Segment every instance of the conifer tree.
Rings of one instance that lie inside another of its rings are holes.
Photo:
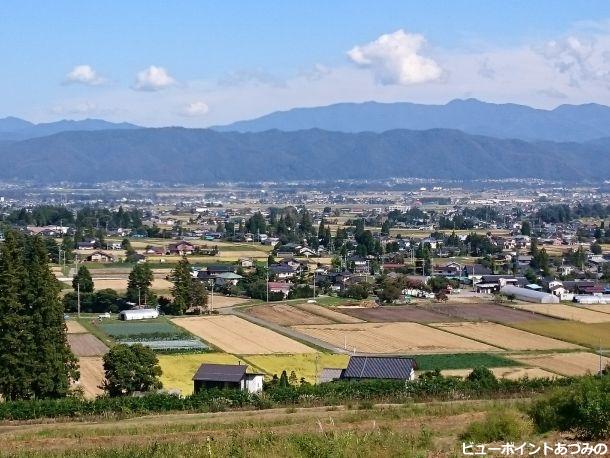
[[[76,275],[73,279],[72,285],[75,292],[79,290],[83,294],[89,293],[93,293],[94,289],[94,283],[92,279],[91,275],[87,267],[81,264]]]
[[[175,269],[173,269],[170,275],[170,279],[174,284],[171,291],[174,298],[172,310],[172,314],[184,314],[190,305],[192,280],[190,264],[186,257],[183,257],[178,263]]]
[[[146,301],[147,304],[151,304],[155,302],[154,296],[150,290],[151,285],[154,278],[152,270],[149,265],[145,264],[137,264],[132,270],[129,276],[127,292],[126,293],[126,299],[131,302],[137,302],[135,303]]]

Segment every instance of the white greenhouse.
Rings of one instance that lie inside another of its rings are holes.
[[[503,294],[507,296],[511,296],[518,300],[527,301],[525,302],[542,303],[546,304],[553,303],[559,303],[560,301],[558,297],[552,294],[542,292],[510,285],[508,285],[501,288],[500,291]]]
[[[143,308],[145,309],[140,309],[124,310],[119,313],[119,319],[124,321],[146,319],[151,319],[158,318],[159,314],[158,310],[149,308]]]

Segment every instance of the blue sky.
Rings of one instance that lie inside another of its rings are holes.
[[[518,102],[551,109],[561,103],[610,102],[610,2],[604,1],[329,1],[220,1],[58,1],[49,2],[3,0],[0,4],[0,116],[14,115],[37,121],[71,118],[99,117],[155,125],[203,126],[256,116],[274,110],[347,101],[379,100],[442,103],[457,97],[474,97],[496,102]]]

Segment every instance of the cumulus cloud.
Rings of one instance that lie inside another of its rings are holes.
[[[105,78],[101,76],[89,65],[77,65],[68,73],[67,73],[65,78],[64,83],[69,84],[82,84],[89,85],[93,86],[100,85],[106,82]]]
[[[132,88],[139,91],[158,91],[176,84],[176,80],[171,76],[165,68],[152,65],[149,67],[139,72],[136,76],[136,80]]]
[[[562,39],[552,40],[537,48],[537,52],[541,55],[559,72],[569,77],[572,85],[578,87],[583,82],[596,80],[610,82],[610,43],[607,36],[603,36],[586,38],[574,36],[569,36]]]
[[[194,117],[202,116],[208,113],[209,109],[208,105],[202,101],[196,101],[188,104],[184,107],[181,113],[183,116]]]
[[[442,68],[431,58],[421,55],[426,41],[422,35],[408,33],[401,29],[392,33],[382,35],[370,43],[352,48],[347,54],[350,60],[358,66],[371,69],[377,81],[384,85],[408,85],[438,80],[443,74]]]

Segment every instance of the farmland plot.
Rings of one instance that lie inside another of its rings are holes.
[[[342,309],[343,313],[370,322],[385,322],[410,321],[424,323],[428,323],[449,321],[453,319],[425,308],[407,305],[408,306],[386,306],[371,308],[348,308]]]
[[[215,346],[229,353],[238,354],[298,353],[306,353],[315,352],[315,350],[285,336],[232,315],[197,317],[178,318],[171,320],[176,324]]]
[[[556,378],[557,374],[552,373],[537,367],[524,367],[519,366],[515,367],[503,367],[489,368],[497,378],[501,378],[513,380],[519,379],[525,377],[532,379],[535,378]],[[457,369],[451,370],[442,370],[441,372],[443,376],[448,376],[467,377],[472,371],[472,369]]]
[[[494,323],[486,322],[461,322],[459,323],[442,323],[434,324],[433,326],[443,330],[467,337],[471,337],[489,344],[510,350],[540,350],[563,349],[575,349],[580,348],[576,345],[546,337]]]
[[[286,304],[274,304],[272,305],[267,305],[255,306],[248,309],[246,313],[250,315],[279,325],[286,326],[313,324],[328,324],[333,322],[329,319],[311,313],[296,307]]]
[[[576,352],[572,353],[563,353],[530,355],[513,355],[512,358],[525,364],[539,367],[545,370],[567,376],[576,376],[588,374],[595,374],[599,371],[600,359],[599,355],[585,352]],[[610,358],[602,357],[601,362],[603,368],[610,362]]]
[[[67,339],[72,351],[76,356],[81,357],[102,356],[108,351],[108,347],[100,340],[91,334],[68,334]]]
[[[498,348],[416,323],[400,322],[402,323],[373,323],[322,325],[294,326],[294,328],[303,333],[327,342],[338,347],[358,352],[389,354],[440,353],[499,350]]]
[[[66,321],[67,333],[70,334],[75,334],[88,333],[87,329],[78,322],[73,320],[68,320]]]
[[[247,361],[260,368],[270,376],[276,374],[279,376],[284,369],[289,376],[293,370],[299,380],[303,377],[307,381],[315,384],[323,368],[327,367],[338,368],[346,368],[349,360],[349,356],[340,354],[314,353],[308,354],[280,355],[255,355],[246,357]]]
[[[578,321],[584,323],[595,323],[610,322],[610,314],[595,311],[582,308],[575,306],[571,306],[563,304],[545,304],[523,303],[514,303],[509,306],[522,310],[544,314],[550,316],[567,320]]]
[[[524,330],[562,340],[567,341],[586,346],[597,348],[601,345],[606,348],[610,348],[610,322],[602,323],[584,323],[572,321],[559,320],[547,321],[535,321],[516,323],[512,325]]]
[[[426,306],[427,309],[449,317],[456,318],[460,321],[490,321],[502,323],[514,323],[535,320],[545,320],[550,321],[556,319],[536,314],[530,311],[514,309],[491,303],[487,304],[442,304]],[[447,319],[443,321],[451,321]]]
[[[78,361],[79,365],[80,379],[75,384],[76,386],[80,386],[83,390],[85,397],[89,399],[94,398],[104,392],[100,387],[105,377],[102,358],[98,357],[80,357]]]
[[[341,313],[326,307],[315,304],[303,303],[299,304],[295,304],[294,306],[300,309],[328,319],[333,322],[340,323],[360,323],[364,320],[347,315],[342,311],[345,309],[341,309]]]

